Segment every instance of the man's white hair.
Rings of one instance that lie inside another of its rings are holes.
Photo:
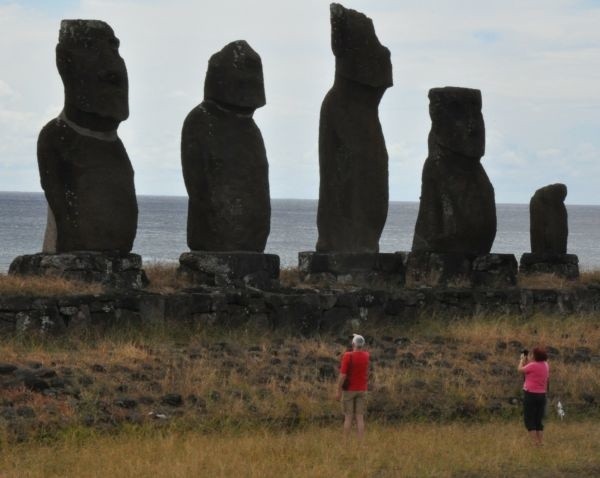
[[[360,348],[362,348],[365,344],[365,340],[363,336],[358,334],[353,334],[352,344],[357,347]]]

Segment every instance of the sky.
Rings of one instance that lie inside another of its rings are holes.
[[[108,21],[121,41],[120,51],[128,66],[130,92],[130,117],[118,128],[135,170],[137,194],[185,196],[179,153],[181,126],[188,112],[202,101],[204,78],[209,57],[232,40],[245,39],[262,56],[267,102],[254,116],[264,138],[270,166],[270,185],[272,198],[318,198],[318,127],[320,103],[334,81],[334,59],[330,46],[329,2],[324,0],[222,0],[218,1],[150,0],[0,0],[0,191],[40,191],[36,154],[37,136],[41,127],[62,111],[63,86],[55,66],[54,52],[61,18],[90,18]],[[379,40],[391,50],[395,85],[386,92],[380,104],[380,116],[389,155],[390,200],[419,201],[421,168],[427,155],[427,137],[430,127],[427,93],[431,87],[458,86],[481,89],[487,139],[486,154],[482,162],[494,186],[498,203],[526,203],[537,188],[560,181],[568,185],[570,204],[600,204],[600,0],[347,0],[343,6],[361,11],[373,19]]]

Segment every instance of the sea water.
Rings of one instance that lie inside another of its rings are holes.
[[[133,251],[141,255],[145,262],[160,261],[176,262],[181,253],[188,250],[186,242],[187,197],[150,196],[138,196],[139,212],[138,229]],[[0,272],[6,272],[11,261],[18,255],[35,253],[41,250],[46,220],[46,203],[42,193],[6,193],[0,193]],[[317,200],[273,199],[271,229],[266,251],[280,255],[282,267],[296,266],[298,251],[314,250],[317,238],[316,220]],[[578,255],[582,269],[600,268],[600,206],[568,205],[569,223],[569,252]],[[528,204],[497,204],[498,230],[492,251],[499,253],[513,253],[519,258],[522,253],[530,250],[529,239],[529,217]],[[381,252],[410,251],[418,207],[418,202],[391,202],[385,228],[380,241]]]

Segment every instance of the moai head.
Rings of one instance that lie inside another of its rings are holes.
[[[537,190],[533,196],[532,200],[537,201],[541,204],[549,206],[559,206],[564,203],[567,196],[567,185],[560,183],[550,185],[546,186]]]
[[[110,26],[104,22],[96,20],[62,20],[58,43],[56,47],[56,64],[64,85],[65,95],[65,110],[85,113],[98,118],[98,125],[108,122],[116,123],[115,127],[129,116],[128,97],[128,80],[126,66],[118,51],[119,42]]]
[[[376,35],[372,20],[363,14],[354,10],[348,9],[339,4],[333,3],[330,6],[331,35],[332,49],[336,59],[336,74],[353,81],[376,88],[387,88],[393,85],[390,51],[380,43]]]
[[[432,125],[429,140],[431,146],[432,142],[453,152],[479,161],[485,153],[485,127],[482,112],[482,99],[480,90],[455,87],[445,87],[443,88],[434,88],[429,91],[430,104],[429,109]]]
[[[204,100],[211,100],[222,105],[251,110],[261,107],[266,105],[261,57],[250,47],[246,41],[240,40],[228,44],[220,51],[212,55],[209,61],[204,88]]]

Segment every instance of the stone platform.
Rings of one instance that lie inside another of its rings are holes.
[[[345,284],[369,287],[380,285],[397,286],[403,286],[405,281],[405,267],[407,254],[402,252],[392,253],[324,253],[308,251],[299,253],[299,272],[301,280],[308,283],[321,282],[329,284]]]
[[[521,256],[520,263],[520,272],[525,275],[540,274],[552,274],[569,279],[577,279],[579,275],[578,256],[573,254],[552,254],[530,253],[526,253]]]
[[[178,273],[197,285],[220,286],[232,286],[241,287],[248,286],[261,289],[270,289],[278,286],[280,267],[280,260],[278,255],[241,251],[222,252],[202,251],[193,251],[180,254]]]
[[[140,289],[148,285],[148,280],[142,268],[142,259],[140,255],[130,253],[123,255],[102,252],[88,251],[79,251],[66,253],[41,253],[19,256],[12,261],[9,270],[9,274],[20,275],[61,277],[66,279],[87,282],[96,282],[117,289]]]
[[[498,288],[515,286],[517,279],[518,266],[515,256],[511,254],[486,254],[478,256],[455,253],[411,252],[408,256],[406,271],[406,287],[457,287],[461,288],[480,287]]]

